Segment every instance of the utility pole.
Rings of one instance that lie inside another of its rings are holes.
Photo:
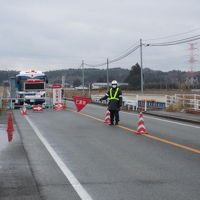
[[[141,72],[141,93],[143,93],[143,59],[142,46],[142,39],[140,39],[140,58]]]
[[[84,79],[85,79],[84,74],[84,60],[82,60],[82,81],[83,93],[84,96],[84,84],[85,86]]]
[[[109,89],[109,61],[107,57],[107,92]]]

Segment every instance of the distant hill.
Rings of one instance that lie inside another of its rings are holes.
[[[67,83],[78,85],[76,84],[81,83],[82,79],[82,70],[80,69],[68,69],[67,70],[63,70],[49,71],[44,73],[47,74],[50,83],[61,83],[61,77],[64,76]],[[90,69],[84,69],[85,81],[86,85],[87,84],[95,82],[106,82],[107,78],[107,71],[104,69],[93,69],[88,68]],[[112,80],[114,79],[120,82],[124,82],[124,81],[128,75],[130,70],[126,69],[118,68],[113,68],[109,69],[109,79]]]
[[[10,77],[16,76],[19,72],[18,72],[14,70],[7,70],[9,71],[4,70],[0,70],[0,85],[2,85],[4,81],[5,81],[9,80],[9,76]]]

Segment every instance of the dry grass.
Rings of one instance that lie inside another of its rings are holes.
[[[6,100],[2,100],[1,105],[2,103],[1,107],[2,106],[0,109],[0,115],[2,111],[6,111],[7,109],[8,101]],[[7,97],[7,91],[6,93],[7,88],[3,87],[0,87],[0,97],[4,98]]]
[[[171,104],[167,109],[166,107],[166,111],[171,112],[183,112],[184,110],[183,106],[181,102],[175,104]]]
[[[4,87],[0,87],[0,97],[3,97]]]
[[[87,90],[84,91],[84,94],[82,90],[65,90],[64,93],[64,97],[71,98],[73,97],[71,96],[79,96],[88,97],[93,94],[94,95],[102,94],[102,95],[106,93],[107,91],[104,89],[100,89],[102,90],[91,90],[90,92]],[[162,95],[166,95],[183,94],[199,94],[200,96],[200,92],[192,92],[189,90],[166,90],[163,89],[159,90],[144,90],[144,93],[142,94],[151,94],[156,95],[154,94]],[[122,90],[123,94],[123,95],[130,94],[136,95],[136,94],[140,95],[141,93],[140,91],[136,91]],[[49,89],[47,90],[48,96],[52,96],[52,89]]]

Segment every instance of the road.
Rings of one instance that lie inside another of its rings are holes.
[[[22,116],[18,110],[14,111],[15,120],[18,128],[18,131],[23,143],[30,167],[39,195],[32,199],[45,199],[60,200],[65,199],[122,200],[170,200],[174,199],[179,200],[187,199],[195,200],[199,199],[200,193],[199,189],[200,183],[200,175],[199,171],[200,159],[200,126],[181,122],[161,119],[150,116],[144,116],[145,125],[149,135],[138,135],[133,132],[137,129],[138,115],[132,113],[120,112],[120,126],[110,126],[102,122],[104,119],[106,108],[95,105],[89,105],[80,113],[74,112],[75,108],[72,102],[68,102],[68,110],[60,112],[49,110],[40,113],[34,113],[30,110],[27,117]]]

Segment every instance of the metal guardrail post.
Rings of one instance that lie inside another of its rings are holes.
[[[145,100],[145,109],[143,110],[147,111],[147,100]]]
[[[197,110],[197,98],[195,93],[194,98],[194,110],[198,111]]]

